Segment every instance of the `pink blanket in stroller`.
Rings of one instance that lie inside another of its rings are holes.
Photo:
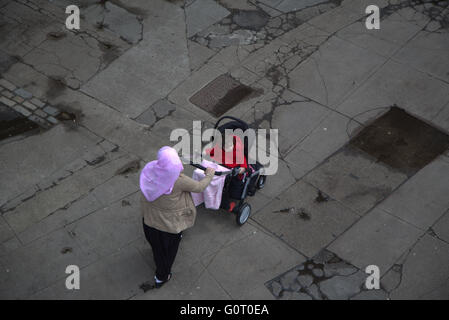
[[[211,182],[207,188],[201,193],[191,193],[195,206],[197,206],[204,202],[206,208],[218,210],[220,207],[222,196],[223,189],[226,176],[224,175],[222,176],[214,176]],[[214,168],[217,172],[230,170],[213,162],[207,160],[203,160],[201,164],[205,167],[209,167]],[[195,180],[199,181],[204,178],[205,175],[203,170],[195,169],[192,178]]]

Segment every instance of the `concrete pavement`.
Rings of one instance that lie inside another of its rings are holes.
[[[0,140],[0,298],[10,299],[449,299],[449,82],[449,10],[448,1],[374,0],[210,0],[96,1],[0,0],[0,108],[38,124],[39,129]],[[192,102],[190,98],[216,78],[225,74],[253,89],[253,93],[223,114],[239,117],[256,127],[279,129],[279,173],[268,178],[266,187],[248,200],[253,209],[250,221],[238,228],[233,214],[199,208],[196,225],[185,232],[174,267],[174,278],[159,290],[144,291],[139,286],[153,278],[155,268],[150,247],[144,239],[139,208],[138,174],[145,163],[154,159],[160,146],[175,144],[169,140],[170,131],[178,127],[191,131],[193,120],[200,120],[208,128],[218,119]],[[65,6],[77,3],[81,12],[81,29],[71,31],[65,28]],[[365,29],[365,8],[372,3],[381,8],[380,30]],[[77,265],[81,271],[81,290],[66,290],[66,266]],[[364,287],[367,265],[379,266],[381,289],[369,291]],[[393,106],[418,119],[415,128],[403,128],[390,111]],[[410,162],[406,170],[380,151],[382,140]],[[365,135],[367,149],[352,143],[365,130],[374,130],[375,136]],[[387,116],[388,128],[369,126],[382,116]]]

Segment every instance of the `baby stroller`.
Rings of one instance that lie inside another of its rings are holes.
[[[227,210],[230,208],[231,202],[235,204],[232,213],[236,214],[236,221],[239,226],[243,225],[248,219],[251,213],[251,205],[244,201],[248,195],[253,196],[256,190],[261,189],[264,187],[266,180],[266,176],[262,174],[263,170],[263,166],[257,162],[253,165],[250,165],[248,170],[244,173],[243,179],[237,179],[238,173],[240,167],[229,168],[231,171],[221,172],[215,172],[216,176],[226,175],[220,208]],[[249,125],[240,119],[230,116],[222,116],[216,123],[214,128],[217,129],[224,136],[226,129],[241,129],[243,132],[249,128]],[[244,147],[244,155],[247,160],[248,158],[248,150],[250,150],[251,146],[249,146],[248,138],[246,136],[243,141]],[[191,162],[191,165],[202,170],[207,169],[201,165],[195,164]],[[220,124],[225,119],[233,120],[219,126]],[[227,167],[224,163],[220,165]]]

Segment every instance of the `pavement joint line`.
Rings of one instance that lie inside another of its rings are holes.
[[[283,239],[277,235],[261,224],[257,221],[250,217],[249,220],[255,224],[268,235],[275,239],[277,239],[283,243],[285,245],[299,254],[304,257],[308,259],[313,258],[308,256],[299,250],[288,243]]]

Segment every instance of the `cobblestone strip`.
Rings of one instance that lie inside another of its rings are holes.
[[[10,108],[11,108],[25,117],[39,125],[41,127],[47,129],[60,122],[56,119],[60,113],[60,111],[47,103],[38,99],[25,89],[17,87],[6,79],[0,78],[0,102]]]

